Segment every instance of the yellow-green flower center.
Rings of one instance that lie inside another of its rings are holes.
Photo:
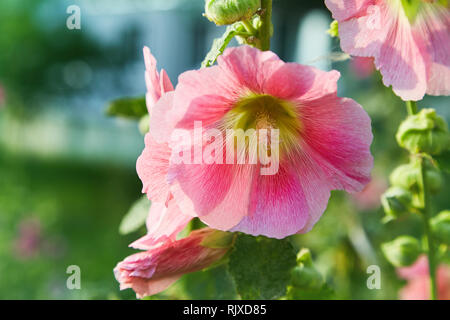
[[[291,102],[285,101],[269,95],[262,95],[252,94],[238,101],[233,109],[226,114],[224,124],[225,129],[243,130],[244,131],[251,129],[258,131],[264,129],[268,131],[275,129],[279,129],[279,145],[281,151],[289,150],[292,146],[297,145],[301,130],[301,124],[299,120],[298,110]]]

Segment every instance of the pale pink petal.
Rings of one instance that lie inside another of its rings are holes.
[[[413,26],[413,31],[416,41],[421,48],[427,64],[427,94],[434,95],[450,95],[450,11],[446,8],[438,4],[431,4],[423,3],[416,22]]]
[[[130,244],[130,247],[143,250],[149,250],[167,242],[175,241],[178,233],[184,229],[187,224],[192,218],[191,216],[183,214],[177,205],[174,199],[169,200],[167,205],[164,203],[153,202],[148,215],[146,224],[147,226],[147,235]]]
[[[150,133],[155,140],[159,143],[169,143],[171,134],[177,122],[171,115],[171,111],[173,107],[174,96],[174,92],[170,92],[163,95],[152,109],[152,113],[150,119]]]
[[[350,17],[359,15],[366,10],[368,6],[373,4],[377,1],[375,0],[325,0],[325,4],[333,14],[333,18],[337,20],[344,20],[350,18]]]
[[[164,93],[170,92],[174,89],[172,84],[167,74],[163,69],[159,75],[157,68],[157,63],[155,58],[148,47],[144,47],[143,51],[146,70],[145,73],[145,80],[147,89],[146,98],[147,107],[150,115],[152,115],[152,110],[155,105]]]
[[[160,81],[161,95],[174,90],[173,84],[172,83],[167,73],[164,69],[161,69],[160,76]]]
[[[410,24],[404,12],[400,1],[391,1],[377,0],[354,15],[349,16],[342,20],[338,19],[339,25],[339,33],[341,41],[341,46],[344,51],[357,56],[374,57],[375,66],[381,73],[383,77],[383,83],[387,86],[392,86],[394,92],[404,100],[421,100],[427,90],[426,69],[425,62],[419,47],[414,40]],[[333,8],[329,7],[334,13]]]
[[[142,192],[147,194],[148,198],[153,201],[164,203],[167,199],[169,195],[169,186],[166,178],[169,168],[169,162],[171,151],[167,143],[157,143],[148,132],[145,137],[145,148],[139,158],[138,158],[136,166],[137,172],[143,184]]]

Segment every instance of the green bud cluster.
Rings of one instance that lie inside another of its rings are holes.
[[[412,153],[426,153],[432,155],[438,155],[450,148],[450,136],[447,125],[444,119],[438,115],[434,109],[422,109],[419,113],[409,116],[401,124],[396,135],[396,139],[400,146],[408,150]]]

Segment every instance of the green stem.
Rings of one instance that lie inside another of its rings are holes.
[[[437,300],[437,292],[436,269],[436,255],[435,257],[436,250],[434,244],[433,236],[431,231],[430,224],[431,215],[430,204],[429,198],[430,196],[426,174],[426,165],[425,160],[426,159],[422,158],[421,167],[422,191],[424,208],[423,209],[423,214],[425,229],[425,233],[427,241],[427,250],[429,270],[430,280],[430,294],[432,300]]]
[[[261,16],[262,24],[260,30],[260,32],[261,50],[266,51],[270,50],[270,41],[272,29],[272,24],[271,20],[272,16],[272,0],[262,0],[261,3],[261,12],[262,12]]]
[[[242,23],[244,26],[247,32],[251,35],[256,35],[257,31],[254,27],[250,21],[246,20],[244,21],[242,21]]]
[[[408,113],[408,115],[412,115],[416,114],[418,110],[417,105],[418,104],[414,101],[406,101],[406,106]]]

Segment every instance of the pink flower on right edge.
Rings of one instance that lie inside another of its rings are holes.
[[[392,86],[394,92],[405,101],[411,100],[416,101],[421,100],[425,94],[436,95],[450,95],[450,15],[447,1],[434,0],[324,0],[331,13],[338,22],[342,50],[354,56],[373,57],[376,68],[380,71],[383,77],[383,83],[387,86]]]
[[[399,268],[397,272],[400,277],[408,281],[408,282],[402,289],[399,295],[402,300],[430,300],[430,286],[428,268],[428,261],[426,256],[422,255],[412,266]],[[442,263],[437,270],[437,276],[438,298],[440,300],[450,300],[450,267]]]

